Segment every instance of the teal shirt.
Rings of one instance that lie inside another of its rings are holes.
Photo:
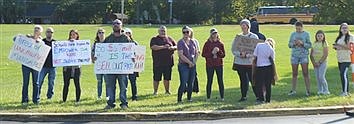
[[[294,57],[308,57],[309,53],[309,50],[312,46],[310,39],[309,33],[305,31],[304,31],[300,33],[296,32],[293,32],[290,37],[288,46],[289,46],[290,49],[291,47],[291,56]],[[300,47],[295,46],[294,43],[295,45],[295,40],[299,40],[303,41],[304,45]]]

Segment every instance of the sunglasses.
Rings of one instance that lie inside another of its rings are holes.
[[[98,34],[104,34],[104,32],[98,32]]]
[[[48,31],[45,32],[48,33],[52,33],[54,32]]]
[[[113,22],[113,25],[121,25],[121,23],[117,22]]]
[[[189,34],[189,31],[184,31],[181,33],[185,34]]]

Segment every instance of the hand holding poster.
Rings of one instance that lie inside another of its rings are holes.
[[[95,66],[94,66],[96,75],[97,74],[132,74],[134,71],[134,62],[133,62],[135,46],[137,46],[133,43],[97,43],[96,45],[95,52],[95,56],[97,59],[95,62]]]
[[[52,53],[53,57],[53,66],[57,67],[58,66],[71,66],[86,65],[91,64],[91,55],[90,40],[75,40],[73,41],[57,41],[52,43],[52,47],[53,49]]]
[[[8,57],[11,60],[13,60],[20,63],[37,71],[40,71],[42,68],[50,49],[52,49],[50,47],[46,45],[42,42],[36,43],[33,39],[29,38],[25,37],[27,36],[18,35],[16,38],[16,39]]]
[[[258,43],[264,42],[263,40],[251,38],[239,35],[237,35],[234,40],[235,44],[234,44],[235,46],[234,47],[241,52],[241,51],[244,52],[251,54],[252,54],[255,48]]]
[[[145,56],[146,48],[145,46],[141,46],[139,45],[135,47],[135,71],[133,72],[142,72],[144,69]]]

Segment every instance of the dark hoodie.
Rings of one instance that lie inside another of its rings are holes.
[[[252,21],[251,23],[251,27],[250,31],[258,36],[258,38],[265,41],[266,39],[266,38],[263,34],[259,32],[259,26],[257,21]]]

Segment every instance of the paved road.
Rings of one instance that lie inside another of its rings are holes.
[[[212,124],[216,123],[229,124],[354,124],[354,117],[350,117],[345,115],[346,114],[328,114],[326,115],[319,115],[297,116],[285,116],[269,117],[247,118],[232,118],[228,119],[212,120],[207,120],[185,121],[152,121],[124,122],[75,122],[73,123],[91,124],[100,123],[111,124],[115,123],[126,124],[166,124],[164,123],[171,124]],[[1,121],[0,124],[20,124],[24,122],[3,121]],[[71,122],[52,122],[50,123],[61,124],[71,124]],[[27,124],[37,124],[38,122],[25,122]],[[47,122],[40,122],[41,123],[49,123]]]

